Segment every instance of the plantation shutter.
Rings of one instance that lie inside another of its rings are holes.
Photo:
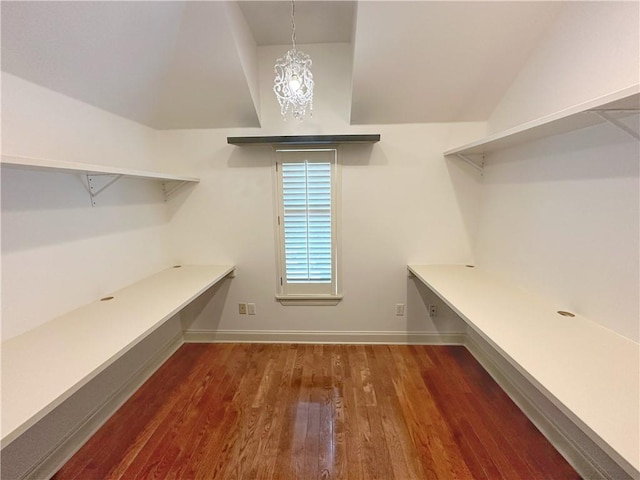
[[[330,162],[311,162],[306,160],[299,162],[282,162],[282,194],[284,225],[284,251],[286,283],[332,283],[332,202],[331,181],[332,166]]]

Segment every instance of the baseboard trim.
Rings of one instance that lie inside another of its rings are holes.
[[[497,351],[475,332],[471,331],[466,334],[465,346],[476,359],[531,421],[558,451],[572,466],[582,478],[593,480],[599,479],[612,480],[637,479],[615,461],[565,414],[556,407],[543,393],[518,371]]]
[[[124,384],[95,408],[93,412],[79,424],[77,428],[67,435],[60,439],[59,443],[39,462],[21,478],[25,480],[39,480],[52,477],[89,439],[142,385],[170,356],[178,350],[183,343],[183,337],[181,332],[168,342],[147,362],[134,372]]]
[[[451,345],[464,345],[466,333],[438,333],[416,332],[357,332],[349,331],[345,332],[339,331],[276,331],[272,330],[266,331],[256,330],[252,331],[244,330],[220,330],[216,331],[190,330],[184,332],[184,343],[312,343],[335,344],[402,344]]]

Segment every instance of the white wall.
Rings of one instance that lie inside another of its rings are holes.
[[[493,133],[564,109],[640,83],[640,3],[636,1],[620,2],[566,2],[560,14],[554,23],[491,115],[488,122],[488,132]]]
[[[497,152],[487,157],[482,189],[482,203],[478,234],[474,249],[478,263],[555,299],[560,307],[586,316],[638,342],[639,334],[639,235],[638,142],[610,125],[602,125]],[[523,123],[640,83],[640,4],[636,2],[567,2],[557,19],[490,117],[487,129],[491,133]],[[626,120],[638,132],[637,116]]]
[[[152,148],[156,132],[152,129],[49,90],[2,71],[2,155],[19,155],[41,158],[126,167],[134,169],[153,169]]]
[[[482,191],[482,209],[475,251],[478,263],[555,300],[559,308],[581,314],[635,341],[639,340],[640,296],[640,206],[639,169],[640,147],[638,142],[610,125],[600,125],[502,151],[489,157],[485,169]]]
[[[274,60],[285,52],[287,47],[260,48],[263,130],[200,130],[159,132],[159,153],[165,160],[167,168],[178,168],[174,160],[180,158],[181,165],[201,177],[201,183],[191,192],[180,197],[180,208],[172,211],[171,230],[172,249],[180,263],[234,262],[237,266],[237,276],[230,283],[219,319],[205,307],[202,313],[184,321],[185,328],[192,331],[295,332],[393,332],[401,335],[410,332],[462,332],[465,326],[451,315],[444,315],[434,322],[429,319],[423,297],[427,296],[406,275],[406,263],[467,263],[472,261],[471,240],[475,227],[473,210],[477,204],[477,180],[461,165],[445,161],[442,156],[445,142],[456,137],[479,135],[485,124],[445,124],[349,127],[348,122],[349,109],[350,59],[349,45],[304,45],[299,48],[311,55],[315,67],[316,93],[313,118],[306,118],[302,124],[290,117],[284,122],[271,89]],[[344,299],[338,306],[281,306],[274,298],[276,291],[273,190],[273,156],[271,147],[237,147],[226,145],[226,135],[346,133],[381,133],[383,141],[374,145],[341,146],[340,152],[342,167],[342,271]],[[257,316],[238,315],[238,302],[256,302]],[[407,303],[407,316],[395,317],[396,303]],[[332,338],[320,335],[312,338]]]
[[[18,170],[2,168],[2,338],[7,339],[171,264],[166,241],[167,213],[159,185],[137,180],[121,180],[98,197],[98,206],[92,209],[88,193],[79,175]],[[8,74],[2,74],[2,154],[148,169],[153,165],[152,148],[155,134],[153,130],[35,85]]]

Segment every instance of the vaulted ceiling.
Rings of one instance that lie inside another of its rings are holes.
[[[251,67],[261,46],[290,44],[291,34],[290,1],[189,2],[141,1],[78,2],[74,1],[2,1],[2,70],[89,104],[158,129],[187,128],[259,127],[261,106],[255,99],[256,69]],[[351,124],[369,124],[485,120],[512,82],[562,6],[561,2],[409,1],[297,1],[296,6],[297,44],[350,43],[353,50]]]

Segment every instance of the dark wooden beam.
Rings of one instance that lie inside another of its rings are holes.
[[[280,146],[294,145],[315,145],[338,144],[350,144],[375,143],[380,141],[380,134],[347,134],[345,135],[305,135],[283,136],[254,136],[232,137],[227,137],[228,144],[240,146],[282,145]]]

